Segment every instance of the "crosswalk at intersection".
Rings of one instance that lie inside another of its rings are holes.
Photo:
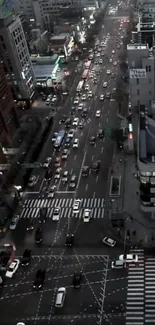
[[[103,218],[104,216],[104,199],[102,198],[87,198],[81,199],[80,212],[77,214],[73,214],[73,209],[74,199],[72,198],[63,198],[57,199],[53,198],[51,199],[29,199],[24,201],[23,206],[20,217],[23,218],[39,218],[39,210],[44,207],[48,208],[47,216],[48,218],[52,218],[52,216],[56,207],[60,207],[61,209],[60,218],[71,218],[69,217],[78,218],[82,218],[84,211],[84,209],[88,208],[92,210],[92,218]]]

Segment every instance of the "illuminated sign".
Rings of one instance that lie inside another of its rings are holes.
[[[139,79],[146,78],[146,69],[130,69],[130,79]]]

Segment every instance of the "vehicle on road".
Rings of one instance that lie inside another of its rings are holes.
[[[44,208],[40,208],[39,213],[39,223],[45,223],[46,222],[48,209],[47,207],[42,207]]]
[[[85,101],[86,99],[86,95],[84,93],[83,96],[81,98],[82,101]]]
[[[59,131],[59,132],[54,143],[54,147],[56,150],[60,150],[60,148],[63,144],[65,140],[66,134],[65,130],[63,130]]]
[[[72,123],[72,119],[71,118],[67,118],[67,120],[65,122],[65,128],[68,128],[66,129],[70,128]]]
[[[112,63],[113,61],[111,57],[109,60],[109,63]]]
[[[115,50],[112,50],[112,54],[115,54]]]
[[[31,250],[29,249],[25,249],[23,253],[23,256],[20,263],[22,266],[28,266],[31,260]]]
[[[93,171],[98,172],[100,168],[100,161],[95,161],[94,163],[93,161],[92,170]]]
[[[15,230],[18,222],[19,220],[19,215],[15,215],[12,219],[9,227],[10,230]]]
[[[64,149],[62,155],[62,159],[65,160],[67,159],[69,154],[69,150],[68,149]]]
[[[105,133],[103,129],[99,129],[97,135],[99,139],[103,139],[105,137]]]
[[[108,69],[106,73],[108,74],[106,75],[108,75],[112,74],[111,73],[110,69],[109,71]]]
[[[104,101],[105,97],[104,93],[103,95],[102,93],[100,96],[100,101]]]
[[[41,227],[38,227],[35,232],[35,242],[36,244],[40,244],[43,240],[43,231]]]
[[[124,261],[126,263],[134,263],[138,262],[138,255],[134,254],[123,254],[119,256],[119,260]]]
[[[79,146],[79,140],[80,139],[76,138],[73,143],[73,148],[78,148]]]
[[[65,299],[66,293],[66,288],[64,287],[60,287],[57,291],[55,305],[55,307],[59,308],[63,307]]]
[[[74,118],[72,125],[74,126],[78,126],[79,120],[79,118],[75,117],[77,118]]]
[[[83,89],[84,85],[84,80],[80,80],[82,81],[79,81],[76,91],[78,95],[80,95]],[[79,100],[79,99],[77,96],[74,100],[74,104],[78,104]]]
[[[74,235],[72,234],[67,234],[65,244],[65,246],[70,247],[72,247],[74,244]]]
[[[81,114],[81,115],[83,118],[87,117],[88,111],[88,109],[86,108],[84,108]]]
[[[82,175],[83,177],[87,177],[89,174],[89,167],[87,166],[83,166],[82,171]]]
[[[110,92],[107,92],[106,95],[106,99],[110,99],[111,96]]]
[[[90,141],[89,140],[90,145],[95,145],[96,141],[96,140],[95,136],[91,136]]]
[[[51,185],[53,186],[49,189],[48,197],[49,197],[53,198],[55,194],[56,190],[56,186],[55,185]]]
[[[64,171],[62,178],[62,182],[65,183],[69,182],[68,181],[69,173],[68,171]]]
[[[95,115],[96,117],[100,117],[101,115],[101,111],[99,110],[97,110]]]
[[[61,156],[60,158],[59,156],[55,158],[55,161],[54,166],[58,168],[61,166]]]
[[[41,289],[43,286],[45,279],[46,274],[46,270],[44,269],[40,269],[38,270],[37,271],[35,277],[35,279],[33,284],[33,288],[36,289]]]
[[[110,238],[106,237],[104,237],[102,241],[103,243],[111,247],[114,247],[116,245],[116,241]]]
[[[104,82],[103,85],[104,88],[107,88],[108,84],[108,82]]]
[[[112,73],[111,76],[111,78],[115,78],[115,73]]]
[[[78,127],[80,128],[78,129],[83,129],[84,125],[84,121],[82,121],[84,120],[80,121]]]
[[[56,181],[60,179],[61,175],[62,167],[61,169],[60,167],[56,169],[55,173],[54,178]]]
[[[71,144],[71,138],[69,138],[68,135],[65,142],[65,146],[64,144],[65,148],[69,148]]]
[[[5,274],[6,277],[8,278],[12,278],[15,273],[17,270],[19,266],[20,262],[20,260],[18,259],[14,259],[7,270]]]
[[[31,175],[28,182],[28,186],[31,187],[35,186],[38,180],[39,176]]]
[[[71,176],[71,179],[69,185],[70,188],[75,188],[76,186],[77,180],[77,176],[75,174]]]
[[[73,205],[73,213],[77,213],[75,214],[79,213],[79,212],[81,201],[80,199],[75,199]]]
[[[55,132],[53,135],[52,139],[52,143],[54,143],[56,140],[58,133],[59,132]]]
[[[47,157],[43,165],[44,168],[48,168],[50,163],[52,159],[51,157]]]
[[[88,98],[92,98],[93,95],[91,90],[90,92],[89,90],[88,94]]]
[[[68,138],[73,138],[75,133],[75,131],[76,130],[73,129],[69,130],[67,137],[68,135]]]
[[[89,209],[85,209],[84,211],[83,218],[83,222],[87,223],[88,222],[90,221],[91,215],[91,210]]]
[[[27,222],[26,230],[29,231],[31,230],[31,232],[34,228],[34,224],[32,219],[30,217],[29,219],[28,217]]]
[[[111,264],[111,268],[117,269],[121,269],[125,267],[126,266],[124,262],[125,261],[118,260],[114,260],[116,261],[112,261]]]
[[[80,103],[78,107],[78,109],[80,112],[83,108],[84,104],[82,103]]]
[[[73,280],[72,281],[73,287],[77,289],[81,287],[82,275],[82,271],[80,272],[75,272],[73,276]]]
[[[54,210],[52,218],[53,221],[59,221],[60,215],[61,210],[60,207],[56,207]]]

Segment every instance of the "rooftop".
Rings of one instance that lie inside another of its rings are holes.
[[[127,46],[127,50],[138,50],[136,49],[141,50],[148,49],[148,45],[146,44],[147,45],[137,43],[135,44],[128,44]]]
[[[51,37],[50,40],[59,40],[57,39],[62,40],[64,39],[65,40],[69,35],[69,33],[62,33]]]
[[[140,119],[139,138],[139,158],[141,162],[146,163],[150,163],[155,162],[155,120],[152,118],[147,116],[147,112],[144,106],[141,106],[140,109]]]
[[[52,72],[54,68],[54,65],[50,64],[52,65],[32,65],[33,70],[35,77],[36,78],[40,79],[42,78],[46,79],[44,78],[51,78]]]

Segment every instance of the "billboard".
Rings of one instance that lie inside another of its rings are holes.
[[[130,69],[130,78],[133,79],[137,79],[146,78],[146,69]]]

